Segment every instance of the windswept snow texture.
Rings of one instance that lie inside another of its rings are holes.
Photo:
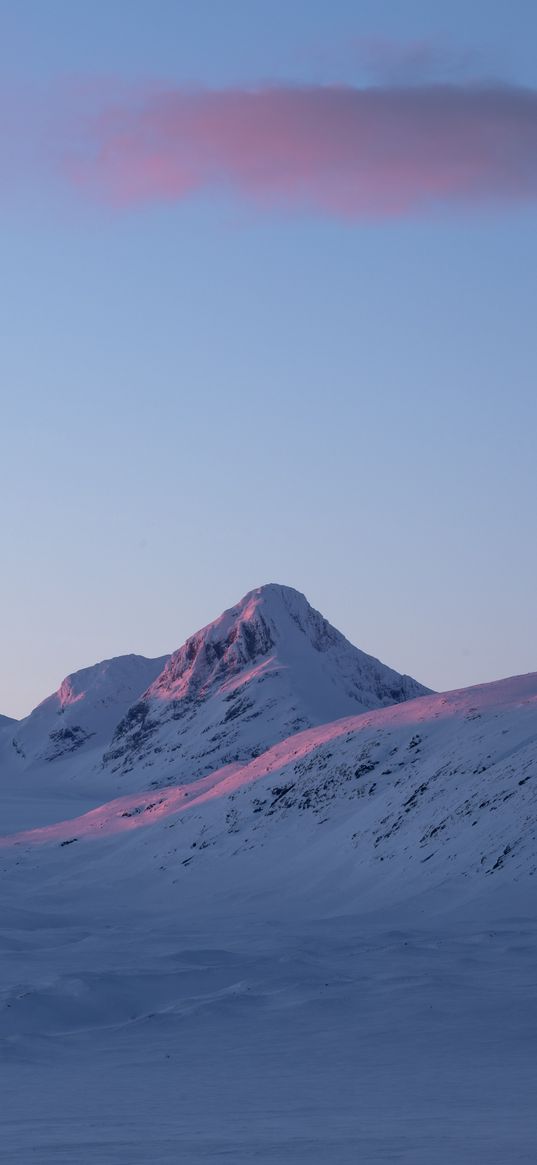
[[[433,695],[311,726],[274,743],[257,757],[143,792],[131,790],[86,812],[74,813],[66,792],[63,813],[43,826],[40,804],[20,831],[17,807],[7,799],[0,856],[1,931],[2,1143],[7,1160],[21,1164],[134,1165],[231,1161],[236,1165],[348,1165],[396,1162],[405,1165],[534,1165],[536,1136],[537,940],[535,891],[537,864],[537,674],[443,695]],[[150,692],[152,702],[208,679],[193,652],[193,676],[171,662]]]

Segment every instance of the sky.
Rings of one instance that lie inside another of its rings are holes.
[[[73,670],[128,651],[154,656],[169,652],[253,587],[273,581],[295,586],[357,645],[439,691],[537,669],[536,405],[537,199],[537,9],[531,0],[355,2],[351,0],[130,0],[129,5],[65,0],[0,0],[0,204],[2,304],[0,318],[0,510],[3,550],[0,583],[0,713],[23,717]]]

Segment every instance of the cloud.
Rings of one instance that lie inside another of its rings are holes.
[[[207,192],[232,193],[267,208],[305,209],[345,218],[396,216],[421,213],[438,206],[533,203],[537,198],[537,91],[506,84],[428,84],[415,85],[337,86],[266,86],[261,88],[196,91],[179,90],[125,93],[78,123],[73,120],[70,149],[65,172],[78,190],[119,207],[179,201]]]
[[[268,87],[254,91],[238,90],[158,93],[101,111],[93,122],[83,157],[70,161],[69,174],[78,186],[118,205],[181,200],[206,190],[233,191],[266,206],[305,207],[347,217],[402,215],[441,204],[534,201],[537,197],[537,92],[505,86],[482,88],[475,86],[433,85],[417,87]]]

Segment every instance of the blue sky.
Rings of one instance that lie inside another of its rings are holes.
[[[535,201],[444,205],[392,215],[346,217],[318,205],[266,206],[206,188],[189,197],[113,206],[44,173],[37,164],[23,167],[1,201],[3,282],[0,461],[3,542],[1,712],[22,716],[70,671],[123,651],[157,655],[172,648],[252,587],[273,580],[296,586],[358,645],[439,690],[536,669],[537,634],[534,616],[536,369],[534,334],[537,258]],[[537,18],[532,4],[463,4],[239,3],[134,3],[123,5],[55,3],[0,4],[0,60],[11,102],[39,92],[43,119],[64,85],[73,83],[229,87],[363,83],[367,46],[380,45],[407,68],[412,44],[430,46],[432,60],[529,88],[537,83],[532,55]],[[54,152],[52,117],[46,147]]]

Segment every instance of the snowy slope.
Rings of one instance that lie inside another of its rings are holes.
[[[195,635],[171,656],[162,672],[117,727],[103,762],[112,774],[137,771],[158,785],[171,781],[196,779],[225,764],[248,760],[291,733],[342,716],[397,703],[425,693],[429,690],[407,676],[403,676],[353,646],[292,588],[271,584],[248,593],[242,601]]]
[[[3,846],[79,843],[140,830],[152,832],[151,848],[179,874],[183,867],[203,865],[216,853],[217,858],[248,852],[257,879],[293,881],[290,872],[298,862],[311,868],[304,883],[308,893],[312,878],[341,902],[343,890],[338,873],[346,863],[345,884],[362,890],[372,879],[375,889],[389,877],[392,893],[400,894],[409,877],[427,883],[458,875],[483,877],[508,869],[510,877],[537,872],[537,673],[478,687],[418,699],[298,732],[273,746],[248,763],[227,765],[195,781],[117,798],[77,818],[3,838]],[[273,846],[278,852],[276,867],[269,853]]]

